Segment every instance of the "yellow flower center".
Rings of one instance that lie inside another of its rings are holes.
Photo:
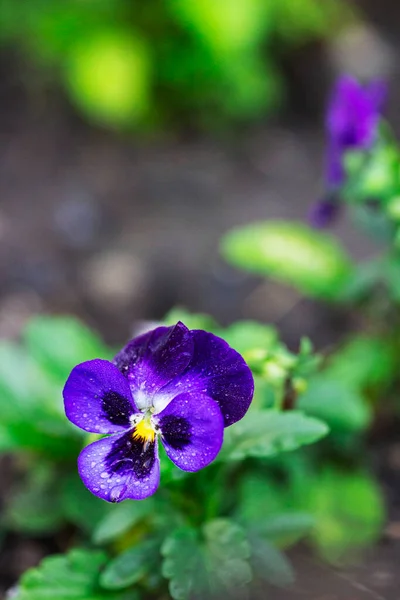
[[[149,417],[145,417],[136,425],[132,435],[133,439],[138,439],[148,441],[154,441],[155,437],[155,431]]]

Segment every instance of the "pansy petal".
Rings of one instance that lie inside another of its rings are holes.
[[[207,395],[217,402],[224,418],[224,425],[229,426],[242,418],[249,408],[254,392],[254,383],[251,371],[240,354],[230,347],[224,340],[213,334],[200,330],[192,330],[194,345],[194,351],[192,360],[184,373],[160,390],[153,401],[156,412],[161,412],[174,397],[184,391],[201,393]]]
[[[326,125],[332,143],[340,145],[342,151],[353,148],[366,149],[372,144],[376,136],[376,132],[383,101],[383,88],[363,87],[355,78],[348,76],[342,76],[337,82],[332,94],[328,108]]]
[[[177,466],[183,470],[191,472],[204,468],[215,459],[222,445],[224,425],[221,412],[216,402],[206,395],[199,393],[183,393],[174,398],[162,412],[153,417],[153,421],[159,426],[162,439],[167,455]]]
[[[81,478],[86,487],[95,495],[110,502],[117,502],[127,499],[141,500],[153,494],[159,485],[160,473],[157,443],[156,438],[150,441],[135,438],[133,429],[123,434],[104,438],[89,445],[80,453],[78,460],[78,470]]]
[[[138,411],[133,402],[128,382],[121,374],[117,367],[107,360],[95,359],[77,365],[72,371],[65,385],[63,392],[65,411],[69,420],[79,427],[89,432],[107,434],[120,432],[130,427],[129,417]]]
[[[375,79],[369,83],[366,89],[366,92],[372,105],[377,112],[380,113],[384,110],[387,99],[388,93],[388,88],[387,84],[384,80],[380,79]]]
[[[157,391],[185,370],[193,356],[193,342],[189,331],[184,324],[179,322],[176,326],[166,327],[159,327],[132,340],[115,358],[115,363],[120,370],[128,379],[135,401],[139,408],[146,408],[151,406],[151,399]]]

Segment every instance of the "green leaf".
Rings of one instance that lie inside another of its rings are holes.
[[[164,559],[162,570],[164,577],[170,580],[169,587],[170,593],[174,600],[187,600],[194,597],[199,600],[222,597],[242,597],[246,595],[246,589],[252,577],[251,571],[248,561],[250,554],[250,549],[244,530],[234,522],[224,519],[218,519],[205,524],[203,528],[203,540],[199,539],[195,530],[188,528],[177,529],[166,539],[162,547],[162,552]]]
[[[331,300],[338,298],[351,276],[353,268],[348,257],[335,239],[326,233],[318,232],[300,223],[277,221],[270,221],[250,225],[231,231],[223,238],[221,248],[223,256],[231,263],[240,268],[290,284],[305,294],[314,297],[319,297]]]
[[[307,389],[298,399],[298,407],[309,415],[316,417],[327,423],[332,430],[362,431],[370,424],[372,416],[371,408],[357,389],[346,384],[344,380],[332,378],[329,370],[326,375],[322,374],[317,376],[310,381]]]
[[[376,482],[367,473],[359,472],[344,472],[330,468],[325,468],[318,476],[309,491],[308,498],[308,508],[315,518],[316,523],[313,529],[311,538],[319,553],[324,559],[334,563],[340,563],[356,556],[365,548],[378,540],[385,520],[385,513],[381,491]]]
[[[27,450],[39,451],[52,456],[65,457],[76,456],[79,449],[81,434],[66,420],[62,405],[61,386],[57,385],[32,359],[23,348],[11,343],[3,342],[0,346],[0,450],[4,451]]]
[[[93,537],[94,542],[98,544],[103,544],[114,540],[126,533],[135,525],[147,515],[152,512],[154,508],[154,504],[151,497],[141,502],[133,501],[128,501],[114,506],[112,511],[107,514],[98,524],[94,532]]]
[[[135,600],[136,593],[130,590],[129,595],[102,590],[98,584],[99,575],[107,560],[106,556],[102,551],[73,550],[66,555],[56,555],[45,558],[38,567],[28,570],[21,578],[15,600]]]
[[[224,444],[219,457],[226,460],[240,460],[246,457],[265,457],[296,449],[300,446],[313,443],[328,433],[328,427],[321,421],[305,415],[299,411],[280,412],[271,409],[262,411],[250,411],[243,420],[225,430]]]
[[[386,339],[373,336],[360,335],[351,339],[330,357],[328,367],[325,371],[331,377],[346,383],[360,390],[366,390],[373,388],[381,390],[391,382],[396,374],[397,368],[397,360],[396,351],[392,344]]]
[[[116,506],[108,503],[90,493],[83,484],[75,468],[70,475],[64,475],[61,487],[61,500],[63,512],[66,520],[76,525],[85,532],[92,533],[107,516],[112,513]]]
[[[226,4],[225,0],[192,0],[189,4],[183,0],[173,0],[172,5],[177,16],[186,27],[190,27],[200,38],[204,42],[211,48],[214,53],[220,57],[228,56],[235,52],[248,49],[258,44],[269,25],[272,6],[263,0],[237,0],[233,3]]]
[[[117,129],[123,128],[144,118],[148,112],[150,102],[151,62],[147,45],[132,32],[109,24],[95,30],[89,30],[84,38],[75,40],[66,57],[64,79],[69,96],[78,108],[92,121]]]
[[[59,475],[55,470],[45,463],[38,463],[28,473],[26,479],[18,491],[12,495],[5,512],[5,520],[8,526],[12,529],[33,534],[44,534],[53,532],[59,528],[64,519],[60,498]]]
[[[28,349],[31,354],[46,371],[52,374],[63,384],[74,366],[84,361],[96,358],[109,358],[110,353],[98,336],[76,319],[71,317],[59,317],[39,316],[29,322],[24,334]]]
[[[218,327],[218,325],[212,317],[206,314],[200,313],[192,313],[184,308],[176,307],[169,311],[163,320],[168,325],[173,325],[180,321],[181,321],[190,329],[202,329],[207,331],[214,332]]]
[[[315,523],[313,516],[307,513],[296,511],[291,512],[282,512],[269,516],[268,515],[258,522],[257,527],[257,533],[280,547],[286,547],[291,546],[310,533]]]
[[[159,569],[159,565],[157,564],[160,560],[159,547],[160,545],[158,541],[148,540],[140,543],[122,553],[112,560],[108,564],[102,573],[100,579],[101,586],[110,590],[123,589],[138,582],[145,576]]]
[[[244,356],[246,360],[253,360],[258,356],[265,358],[266,354],[274,349],[278,344],[278,333],[274,327],[247,320],[249,321],[238,321],[227,328],[217,333],[226,340],[228,344]]]
[[[276,586],[283,587],[290,585],[294,582],[294,572],[291,565],[283,553],[278,550],[270,543],[253,533],[250,533],[248,537],[250,543],[251,555],[250,562],[255,578],[265,581]]]

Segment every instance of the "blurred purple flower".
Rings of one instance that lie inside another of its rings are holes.
[[[343,163],[344,154],[350,150],[368,150],[375,142],[380,118],[387,95],[387,88],[386,83],[380,80],[374,80],[364,87],[354,78],[348,75],[344,75],[337,80],[328,105],[326,117],[326,126],[328,137],[326,156],[326,170],[325,177],[329,196],[315,204],[310,211],[308,218],[311,225],[317,228],[323,228],[329,226],[338,215],[340,206],[336,195],[332,195],[332,191],[336,191],[345,181],[345,171]]]
[[[364,87],[353,77],[346,75],[339,78],[333,91],[328,107],[326,118],[326,127],[328,135],[328,144],[326,162],[326,178],[329,188],[335,188],[342,184],[345,176],[343,165],[343,154],[349,150],[366,150],[370,148],[376,139],[379,121],[387,95],[387,86],[382,80],[373,81]]]
[[[215,459],[222,445],[224,428],[241,419],[251,404],[254,388],[252,373],[241,356],[219,337],[201,330],[189,330],[181,322],[171,327],[159,327],[132,340],[114,359],[114,363],[97,359],[80,364],[73,369],[66,383],[63,394],[66,414],[71,422],[90,433],[113,434],[88,445],[78,457],[78,469],[85,486],[94,494],[107,501],[116,502],[127,499],[142,499],[154,493],[159,485],[160,473],[157,438],[160,437],[169,458],[182,470],[193,472],[206,466]]]
[[[328,227],[336,218],[338,214],[340,209],[340,205],[338,201],[334,198],[327,198],[319,201],[314,204],[311,208],[308,215],[308,221],[314,228],[321,229]]]

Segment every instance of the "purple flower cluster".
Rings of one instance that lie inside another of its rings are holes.
[[[201,330],[190,330],[180,322],[171,327],[159,327],[134,339],[115,357],[114,362],[97,359],[80,364],[73,369],[66,383],[63,394],[66,414],[71,422],[88,432],[109,435],[87,446],[78,457],[78,469],[85,486],[94,494],[108,501],[117,502],[127,499],[142,499],[154,493],[159,485],[160,473],[157,440],[159,436],[169,457],[182,470],[193,472],[203,468],[215,459],[222,445],[224,428],[241,419],[248,409],[252,399],[254,386],[252,374],[242,357],[219,337]]]
[[[363,87],[355,78],[345,75],[338,79],[332,94],[328,107],[326,117],[326,127],[328,138],[326,158],[326,171],[325,178],[328,191],[328,197],[316,203],[312,208],[309,215],[309,222],[316,227],[325,227],[331,223],[338,213],[337,191],[345,180],[345,172],[343,162],[344,154],[350,150],[367,150],[371,148],[376,140],[379,122],[387,94],[387,85],[382,81],[376,80]]]

